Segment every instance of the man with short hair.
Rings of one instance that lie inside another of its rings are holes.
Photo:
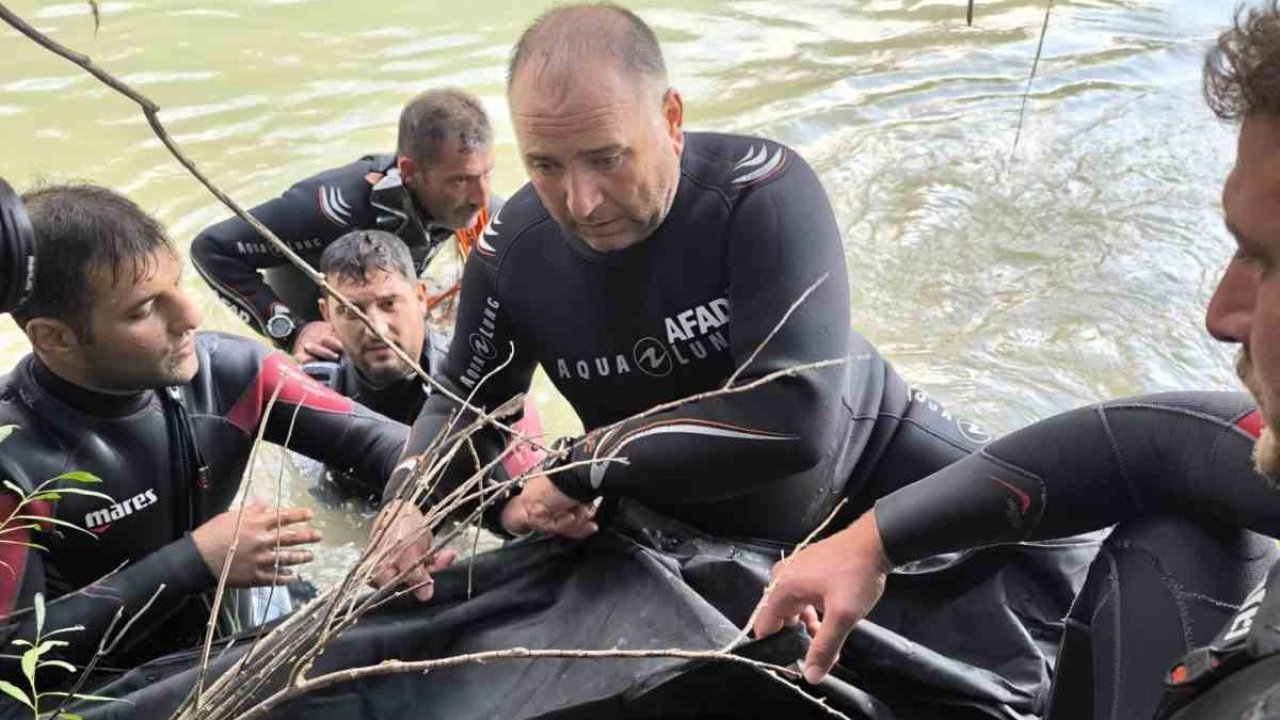
[[[424,368],[438,367],[447,349],[447,339],[427,328],[428,294],[426,282],[417,277],[410,250],[398,236],[382,230],[358,230],[343,235],[323,250],[318,267],[335,289],[369,318],[373,325]],[[342,347],[342,360],[338,363],[319,361],[306,364],[303,370],[343,395],[398,422],[409,424],[418,416],[431,388],[356,316],[331,296],[318,299],[320,315],[332,328]],[[504,467],[513,476],[541,460],[541,454],[525,443],[505,459]],[[376,484],[359,483],[341,471],[329,474],[341,489],[377,498],[386,478],[379,478]],[[541,434],[535,407],[529,400],[517,428],[532,438]]]
[[[409,246],[416,274],[421,274],[447,241],[452,239],[463,257],[501,201],[490,194],[490,179],[494,164],[492,130],[480,101],[459,89],[447,88],[426,91],[406,105],[400,116],[396,154],[369,155],[341,168],[331,169],[299,182],[279,197],[249,211],[314,267],[328,244],[352,229],[379,229],[395,233]],[[316,315],[317,289],[244,221],[234,217],[203,230],[192,243],[192,263],[213,290],[249,324],[300,362],[337,359],[343,348],[331,325]]]
[[[311,552],[300,547],[320,540],[308,509],[251,504],[242,517],[230,510],[258,433],[323,462],[346,468],[371,482],[388,476],[403,445],[407,430],[314,383],[281,354],[270,352],[256,341],[217,333],[196,333],[203,313],[180,288],[181,258],[160,225],[129,200],[103,187],[72,185],[38,189],[23,198],[35,236],[36,272],[32,294],[13,314],[33,348],[0,383],[0,424],[17,427],[0,446],[0,519],[18,515],[51,518],[48,522],[10,524],[0,547],[0,644],[10,653],[16,640],[34,641],[36,619],[28,610],[39,592],[47,599],[43,631],[83,626],[56,655],[80,666],[92,658],[109,627],[129,628],[104,664],[122,668],[195,644],[203,638],[217,580],[230,556],[228,586],[247,589],[290,579],[290,567],[312,560]],[[219,635],[237,631],[250,621],[248,593],[231,592],[218,618]],[[0,676],[20,677],[16,659],[0,662]],[[88,485],[76,481],[74,473],[90,473],[101,481]],[[8,196],[5,217],[21,210],[16,198]],[[34,500],[22,505],[14,486]],[[107,495],[110,499],[78,492],[86,489]],[[59,477],[35,497],[38,486]]]
[[[454,342],[437,378],[482,407],[493,408],[527,388],[535,366],[540,363],[588,429],[546,473],[532,476],[517,495],[498,504],[491,516],[510,535],[541,531],[577,538],[595,532],[594,500],[632,499],[707,533],[779,543],[799,543],[845,499],[852,518],[879,497],[963,456],[986,438],[907,385],[866,340],[850,329],[850,301],[841,234],[818,176],[794,150],[767,139],[683,131],[683,98],[669,85],[658,41],[643,20],[614,4],[560,6],[538,19],[520,38],[509,66],[508,95],[518,146],[531,181],[512,197],[484,231],[465,268]],[[1067,602],[1037,598],[1021,615],[1003,611],[1001,598],[1012,594],[1000,578],[974,577],[955,561],[946,563],[956,608],[987,619],[1000,671],[1039,679],[1046,663],[1032,638],[1058,624]],[[431,446],[457,408],[442,394],[428,398],[387,496],[395,496],[418,455]],[[1069,587],[1074,577],[1059,548],[1043,548],[1026,562]],[[498,431],[486,428],[471,437],[482,462],[501,447]],[[413,509],[393,501],[380,517],[415,523]],[[631,420],[642,410],[697,395],[701,398]],[[398,563],[414,567],[426,544],[404,551]],[[467,476],[475,460],[458,454],[451,471]],[[787,373],[798,366],[845,359],[838,365]],[[712,393],[729,385],[739,387],[760,381],[751,391]]]
[[[1240,122],[1236,162],[1223,190],[1224,219],[1238,246],[1207,308],[1206,325],[1215,339],[1241,345],[1237,371],[1254,400],[1225,394],[1177,394],[1105,403],[1034,424],[927,478],[883,498],[848,528],[778,564],[754,627],[760,637],[773,632],[790,619],[803,618],[816,636],[805,660],[807,679],[816,683],[833,667],[851,630],[876,605],[892,566],[937,553],[1061,535],[1119,524],[1103,548],[1070,615],[1047,716],[1053,720],[1141,720],[1147,718],[1275,718],[1280,687],[1280,573],[1274,536],[1280,533],[1280,442],[1280,201],[1280,0],[1241,13],[1207,56],[1203,81],[1209,105],[1222,118]]]

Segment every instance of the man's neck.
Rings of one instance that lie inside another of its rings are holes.
[[[33,358],[32,371],[37,384],[46,391],[65,404],[79,411],[89,414],[108,417],[116,417],[129,414],[138,410],[148,401],[147,391],[113,392],[90,387],[86,383],[71,378],[72,373],[57,369],[46,362],[37,355]]]

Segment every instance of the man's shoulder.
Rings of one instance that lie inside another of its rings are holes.
[[[196,352],[199,369],[193,383],[198,381],[202,376],[217,377],[235,376],[240,377],[254,374],[261,365],[264,358],[274,351],[259,340],[217,331],[203,331],[197,333],[195,338]]]
[[[528,238],[544,232],[559,232],[559,227],[546,211],[531,184],[527,183],[499,207],[492,215],[477,241],[474,253],[488,264],[497,265],[501,263],[512,247]]]
[[[786,176],[793,167],[809,168],[802,157],[793,149],[776,141],[759,137],[732,134],[699,132],[686,134],[686,144],[682,169],[685,176],[700,185],[716,189],[733,198],[751,188],[771,183]]]
[[[293,192],[314,201],[319,211],[329,220],[340,227],[357,227],[368,222],[374,188],[385,183],[390,175],[395,175],[395,155],[378,155],[367,155],[345,165],[325,170],[296,182],[292,187]]]

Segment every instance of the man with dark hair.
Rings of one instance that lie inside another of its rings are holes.
[[[1103,548],[1070,615],[1048,715],[1053,720],[1138,720],[1146,718],[1275,718],[1280,697],[1280,572],[1274,539],[1245,531],[1280,534],[1280,333],[1280,123],[1280,1],[1239,13],[1235,27],[1223,33],[1205,61],[1204,85],[1209,106],[1222,118],[1240,122],[1236,163],[1222,190],[1226,224],[1238,246],[1207,308],[1206,325],[1215,339],[1241,345],[1237,372],[1254,399],[1211,394],[1162,396],[1110,403],[1070,413],[1030,426],[919,482],[886,496],[845,530],[775,566],[775,586],[767,593],[754,628],[759,635],[770,634],[789,619],[804,618],[816,636],[806,659],[806,678],[818,682],[834,664],[850,631],[877,604],[891,566],[931,554],[1060,535],[1119,524]]]
[[[253,208],[250,212],[314,267],[325,247],[339,236],[354,229],[379,229],[396,233],[410,249],[415,271],[420,275],[450,238],[463,257],[501,201],[490,194],[490,177],[494,166],[491,123],[478,100],[459,89],[447,88],[427,91],[408,103],[401,113],[396,154],[369,155],[341,168],[332,169],[298,182],[280,197]],[[316,315],[317,289],[241,219],[232,217],[201,232],[192,243],[192,263],[221,300],[236,311],[240,317],[300,362],[337,359],[343,348],[331,325]]]
[[[508,73],[508,95],[518,146],[531,181],[491,220],[465,267],[455,339],[437,378],[490,409],[528,388],[535,365],[541,364],[588,429],[546,473],[531,476],[519,493],[496,506],[491,519],[510,535],[542,531],[576,538],[595,532],[594,501],[629,498],[711,534],[793,544],[810,534],[845,498],[850,519],[876,499],[964,456],[985,438],[973,425],[958,420],[905,383],[869,342],[850,329],[850,301],[841,234],[818,176],[794,150],[767,139],[683,131],[683,99],[669,84],[656,37],[640,18],[612,4],[560,6],[540,18],[519,38]],[[914,612],[989,620],[994,671],[1040,681],[1046,661],[1033,638],[1059,627],[1066,600],[1037,598],[1019,614],[1005,611],[1002,598],[1014,594],[999,577],[973,575],[958,562],[941,562],[931,577],[953,595]],[[387,488],[395,493],[418,455],[431,445],[457,408],[440,393],[429,398],[411,434],[404,463]],[[1075,549],[1044,548],[1025,555],[1034,572],[1071,585]],[[847,359],[846,363],[778,377],[746,392],[709,393],[815,362]],[[471,436],[482,462],[502,447],[496,430]],[[395,501],[381,516],[416,523],[413,511]],[[701,394],[702,398],[631,420],[649,407]],[[399,562],[412,567],[426,547],[406,549]],[[451,469],[464,477],[473,458],[459,456]]]
[[[360,230],[345,234],[327,247],[321,255],[319,267],[336,290],[368,316],[376,328],[425,368],[438,366],[447,350],[446,339],[427,328],[428,296],[427,283],[417,277],[410,251],[398,236],[381,230]],[[302,369],[343,395],[398,422],[410,423],[416,418],[429,393],[429,387],[356,317],[335,299],[326,297],[318,300],[321,317],[331,325],[344,351],[340,364],[321,361],[306,364]],[[526,444],[509,455],[503,467],[514,476],[542,457]],[[329,476],[345,491],[379,496],[385,477],[373,485],[356,482],[338,469]],[[530,437],[541,434],[533,402],[526,402],[524,418],[516,425]]]
[[[205,631],[217,578],[227,566],[230,588],[250,588],[290,579],[289,567],[310,561],[312,553],[299,547],[320,540],[305,508],[250,505],[241,519],[229,509],[259,431],[269,442],[288,442],[295,450],[373,481],[388,476],[404,442],[407,430],[314,383],[284,357],[251,340],[215,333],[197,333],[202,311],[180,288],[181,259],[159,224],[126,198],[102,187],[75,185],[40,189],[24,197],[36,241],[36,276],[31,296],[14,314],[33,348],[0,383],[0,424],[16,428],[0,448],[0,517],[39,516],[50,520],[10,524],[0,547],[0,645],[11,652],[14,640],[34,641],[36,619],[29,611],[38,592],[46,598],[44,630],[84,626],[59,656],[80,666],[93,656],[109,627],[130,629],[103,662],[109,666],[128,666],[199,642]],[[250,593],[232,591],[217,619],[221,634],[237,631],[250,621]],[[21,677],[11,654],[0,663],[0,676]],[[89,486],[78,480],[86,472],[101,480]]]

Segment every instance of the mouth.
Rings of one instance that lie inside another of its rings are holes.
[[[595,237],[606,236],[618,233],[623,229],[623,218],[616,218],[608,221],[579,225],[580,231],[583,235],[589,235]]]
[[[176,348],[173,354],[176,358],[184,359],[194,354],[194,339],[183,342]]]

